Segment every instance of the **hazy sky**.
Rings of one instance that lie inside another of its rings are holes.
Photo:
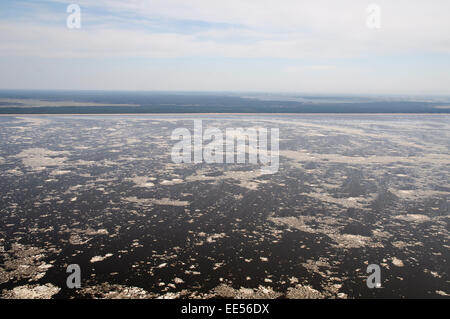
[[[169,90],[222,91],[273,91],[277,92],[405,94],[450,94],[450,0],[398,0],[376,1],[352,0],[251,0],[128,0],[19,1],[1,0],[0,5],[0,88],[41,89]],[[81,29],[69,29],[65,23],[69,14],[65,11],[71,2],[81,7]],[[367,18],[375,12],[366,12],[370,3],[376,3],[381,10],[380,29],[367,28]]]

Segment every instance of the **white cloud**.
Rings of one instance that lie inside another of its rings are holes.
[[[366,3],[360,0],[328,1],[323,0],[309,1],[268,1],[230,0],[226,1],[202,0],[181,1],[177,0],[128,1],[108,0],[93,1],[78,1],[82,7],[82,13],[92,19],[96,17],[89,14],[90,9],[96,7],[119,15],[124,19],[125,13],[148,18],[163,17],[167,19],[204,21],[214,23],[230,23],[235,27],[217,29],[213,27],[188,34],[174,31],[168,32],[145,31],[141,29],[121,28],[114,24],[85,27],[80,30],[68,30],[63,26],[5,21],[1,25],[0,55],[24,55],[85,57],[90,55],[164,57],[193,56],[302,58],[343,58],[367,55],[377,56],[417,50],[450,53],[450,20],[447,16],[450,11],[450,1],[379,1],[382,11],[382,29],[370,31],[366,26]]]
[[[4,61],[20,61],[16,66],[3,62],[0,87],[76,88],[183,90],[248,90],[334,92],[442,92],[449,93],[450,63],[439,60],[422,61],[422,56],[440,55],[444,57],[450,54],[450,1],[392,0],[344,0],[340,1],[326,0],[252,0],[153,0],[149,1],[135,0],[124,1],[114,0],[52,0],[63,4],[60,13],[45,8],[37,9],[35,4],[19,19],[1,19],[0,24],[0,55]],[[80,4],[82,11],[82,28],[78,30],[67,30],[65,4],[74,2]],[[366,27],[367,5],[373,1],[381,6],[381,30],[370,30]],[[188,57],[211,57],[216,59],[213,65],[207,63],[184,61],[172,67],[170,63],[160,61],[166,58],[181,61]],[[383,63],[384,59],[404,57],[411,58],[402,65]],[[130,67],[129,62],[134,57],[150,58],[137,67]],[[31,63],[43,63],[48,57],[53,63],[37,74],[38,67]],[[92,69],[84,66],[103,58],[109,61]],[[355,65],[358,59],[366,62]],[[22,72],[19,79],[17,68]]]

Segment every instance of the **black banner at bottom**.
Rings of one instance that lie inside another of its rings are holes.
[[[394,308],[412,311],[423,307],[423,303],[416,300],[375,299],[345,300],[287,300],[283,299],[239,300],[235,299],[179,300],[162,300],[158,299],[146,300],[79,300],[0,300],[0,307],[4,310],[13,305],[15,315],[28,315],[38,312],[42,312],[41,306],[46,309],[47,314],[54,307],[63,306],[70,310],[71,316],[86,315],[85,306],[89,306],[89,316],[98,311],[106,318],[104,311],[113,312],[119,311],[132,314],[137,312],[149,314],[148,318],[158,318],[162,317],[175,318],[284,318],[301,317],[308,313],[313,315],[344,313],[354,313],[356,308],[366,308],[369,314],[385,307]],[[433,302],[433,307],[440,306],[448,306],[448,300],[427,300]]]

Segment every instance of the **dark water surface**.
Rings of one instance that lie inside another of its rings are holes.
[[[58,298],[78,297],[160,297],[171,298],[264,296],[269,298],[300,297],[350,298],[373,297],[448,297],[450,293],[449,263],[450,253],[449,219],[450,179],[450,115],[238,115],[196,116],[192,115],[98,116],[1,116],[0,122],[0,290],[4,297],[22,296],[33,291]],[[204,127],[230,128],[251,127],[278,128],[280,133],[280,168],[276,174],[260,174],[259,164],[176,164],[171,160],[172,130],[182,127],[193,129],[193,119],[202,119]],[[66,289],[66,266],[77,263],[82,269],[82,288],[75,290]],[[369,264],[380,264],[382,289],[369,289],[366,285],[366,269]]]

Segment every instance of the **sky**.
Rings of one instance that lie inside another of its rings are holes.
[[[450,95],[450,0],[380,0],[376,1],[354,0],[150,0],[70,0],[43,0],[39,1],[1,0],[0,5],[0,89],[137,90],[174,91],[229,91],[288,92],[334,94],[381,94]],[[68,28],[67,20],[71,14],[66,8],[72,3],[80,7],[80,28]]]

